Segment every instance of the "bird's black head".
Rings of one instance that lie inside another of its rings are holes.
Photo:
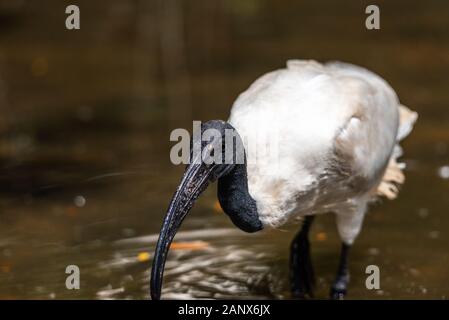
[[[201,134],[194,133],[191,142],[190,162],[187,166],[182,179],[171,201],[166,214],[159,237],[153,262],[151,277],[151,293],[152,299],[160,299],[163,272],[169,247],[182,222],[192,207],[195,201],[211,182],[230,175],[234,172],[241,172],[243,167],[246,175],[245,153],[242,141],[236,130],[229,123],[219,120],[207,121],[201,125]],[[226,203],[231,210],[225,210],[230,215],[233,222],[242,229],[250,233],[259,230],[263,227],[257,217],[253,219],[256,223],[250,224],[246,215],[243,219],[238,216],[242,210],[237,203],[243,199],[240,192],[235,201],[227,199]],[[223,185],[228,185],[227,181]]]
[[[231,171],[238,162],[238,158],[244,151],[240,137],[234,127],[228,123],[221,120],[212,120],[201,124],[201,136],[194,135],[191,140],[190,151],[191,149],[189,166],[187,166],[186,171],[192,166],[202,165],[204,172],[209,174],[209,181],[212,182],[225,175]],[[232,137],[233,141],[229,141],[227,137]]]

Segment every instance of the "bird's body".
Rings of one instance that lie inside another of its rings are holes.
[[[401,105],[393,89],[379,76],[365,69],[349,64],[337,62],[323,64],[313,61],[293,60],[287,62],[287,68],[268,73],[256,80],[234,103],[228,122],[216,120],[201,124],[201,135],[213,129],[222,138],[205,141],[192,140],[193,145],[200,146],[203,152],[191,155],[191,159],[198,159],[189,164],[169,206],[160,234],[153,263],[151,286],[152,297],[158,299],[161,291],[163,269],[171,241],[194,202],[209,183],[218,180],[218,199],[224,211],[236,226],[249,233],[269,228],[280,228],[294,220],[304,220],[300,231],[292,241],[290,260],[290,281],[293,296],[301,298],[313,296],[314,273],[312,267],[308,234],[315,215],[334,211],[342,244],[340,259],[336,278],[331,288],[331,298],[344,298],[349,280],[348,252],[361,227],[368,203],[380,195],[395,199],[399,185],[404,181],[402,166],[395,161],[402,154],[398,142],[410,132],[418,115]],[[228,147],[235,155],[230,162],[210,161],[212,154],[226,158]],[[231,133],[232,140],[225,139],[227,132]],[[236,159],[243,159],[243,164]]]
[[[343,241],[350,244],[358,234],[367,204],[376,195],[388,164],[395,165],[394,149],[398,141],[399,115],[400,103],[393,89],[381,78],[368,70],[348,64],[340,63],[321,64],[314,61],[293,60],[287,62],[287,68],[271,72],[257,79],[234,103],[229,122],[240,134],[247,150],[248,164],[248,182],[249,192],[256,202],[260,220],[265,226],[278,228],[302,216],[330,212],[337,213],[337,226]],[[267,158],[263,149],[266,145],[269,149]]]

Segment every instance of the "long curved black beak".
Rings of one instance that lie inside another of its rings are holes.
[[[161,294],[162,280],[166,258],[171,243],[182,222],[192,207],[194,202],[207,187],[213,179],[212,173],[215,166],[207,166],[203,163],[192,163],[187,167],[180,184],[171,201],[161,229],[156,249],[152,267],[150,288],[151,292],[151,298],[154,300],[159,300]]]

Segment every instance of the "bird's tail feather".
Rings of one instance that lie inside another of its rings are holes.
[[[396,160],[402,155],[402,150],[399,144],[399,142],[407,136],[412,130],[414,124],[418,118],[418,114],[404,106],[400,104],[399,109],[399,116],[400,120],[397,138],[397,142],[384,175],[380,183],[377,188],[376,192],[378,196],[384,196],[391,200],[396,198],[399,192],[398,185],[402,185],[405,180],[405,176],[402,170],[406,167],[404,163],[400,163]]]

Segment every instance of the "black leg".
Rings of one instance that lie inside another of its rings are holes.
[[[339,264],[336,278],[331,288],[330,294],[330,298],[336,300],[343,300],[346,294],[347,290],[347,286],[349,282],[348,257],[349,250],[351,246],[343,243],[342,245]]]
[[[292,242],[290,250],[290,277],[291,289],[293,297],[303,299],[308,297],[313,299],[313,290],[315,283],[314,274],[310,252],[310,246],[308,236],[311,225],[314,219],[314,216],[306,216],[301,229]]]

